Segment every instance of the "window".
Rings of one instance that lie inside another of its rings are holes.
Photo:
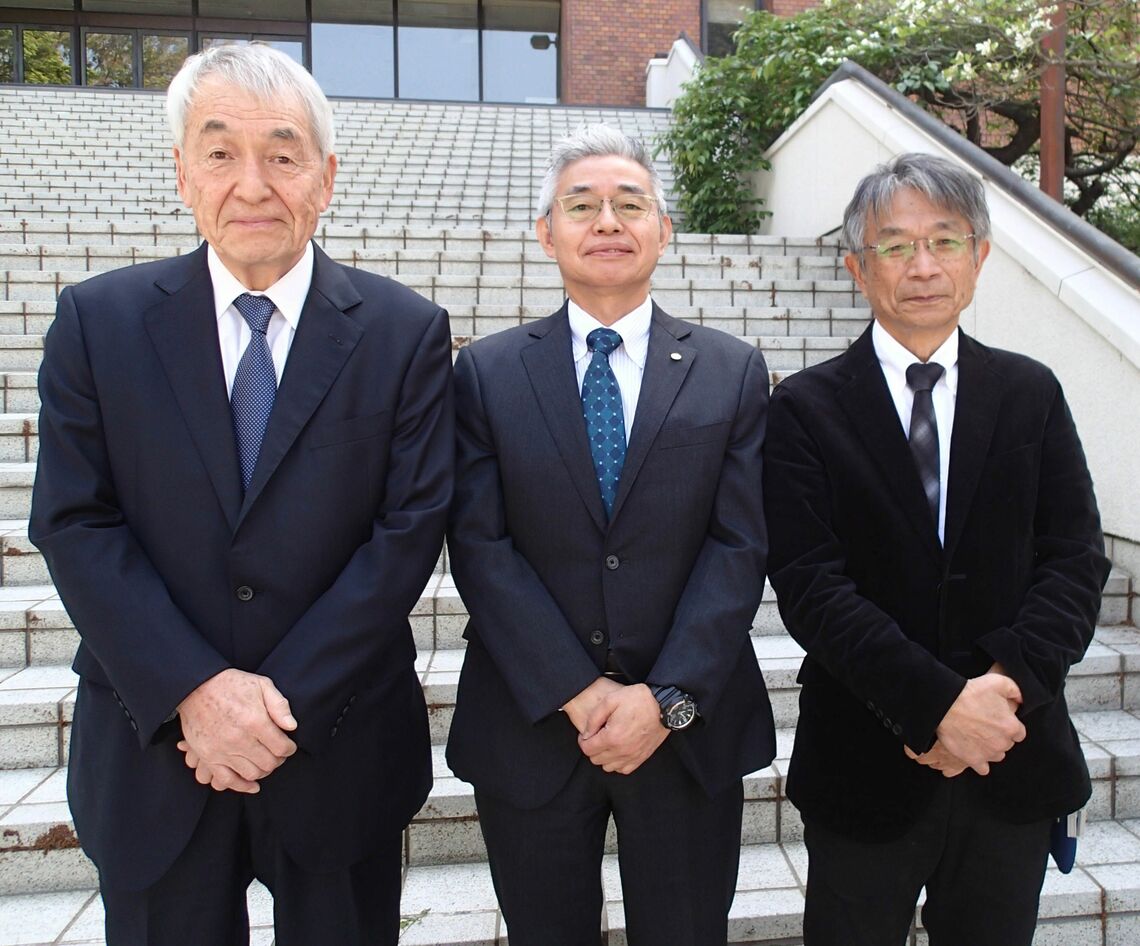
[[[557,39],[560,23],[560,3],[549,0],[483,0],[483,98],[487,101],[504,102],[555,103],[558,99],[558,50]]]
[[[267,42],[308,67],[330,96],[436,99],[468,101],[552,103],[558,101],[561,0],[0,0],[8,21],[0,28],[0,82],[84,85],[94,87],[164,89],[189,53],[219,43]],[[54,25],[36,22],[37,10],[67,11],[50,15]]]
[[[72,0],[13,0],[5,4],[5,6],[43,10],[72,10],[74,5]]]
[[[706,27],[706,53],[711,56],[724,56],[735,52],[733,35],[740,26],[746,9],[758,9],[760,5],[756,0],[704,0]]]
[[[305,0],[198,0],[197,16],[202,17],[210,17],[234,19],[254,19],[281,20],[304,22],[306,18],[306,9]]]
[[[314,23],[312,27],[312,71],[325,93],[332,96],[373,97],[394,97],[394,31],[391,25],[328,23]]]
[[[470,29],[401,26],[398,30],[399,80],[399,94],[400,98],[439,99],[479,101],[479,63],[478,30]]]
[[[214,45],[244,45],[256,41],[264,43],[287,54],[299,63],[303,64],[304,43],[298,39],[250,34],[211,33],[213,34],[201,34],[200,39],[202,50]]]
[[[142,77],[141,88],[164,90],[189,54],[189,37],[186,35],[142,34]]]
[[[134,32],[99,32],[87,31],[84,38],[85,64],[84,85],[124,88],[135,86],[134,54],[135,36]]]
[[[156,15],[190,16],[192,12],[192,0],[83,0],[82,9],[86,12],[116,13]]]
[[[483,99],[489,102],[557,103],[557,91],[557,53],[556,36],[546,32],[532,33],[523,31],[488,30],[483,33],[483,60],[484,64]]]
[[[15,30],[11,28],[0,28],[0,83],[15,82]]]
[[[30,84],[68,85],[73,83],[72,64],[72,33],[68,30],[24,28],[22,34],[23,82]]]

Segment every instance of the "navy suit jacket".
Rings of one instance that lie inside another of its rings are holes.
[[[723,333],[675,320],[654,306],[648,352],[635,419],[611,518],[607,523],[590,454],[573,360],[566,307],[546,319],[489,336],[460,351],[457,363],[457,477],[448,541],[451,569],[469,611],[468,642],[447,755],[455,775],[519,807],[536,808],[553,798],[582,757],[573,725],[557,709],[598,677],[609,650],[630,680],[679,686],[696,698],[702,717],[697,725],[669,736],[659,751],[676,752],[710,796],[772,760],[775,750],[771,709],[748,633],[762,594],[766,549],[761,489],[761,453],[768,397],[768,372],[759,351]]]
[[[968,680],[999,662],[1020,688],[1024,701],[1019,714],[1029,733],[981,782],[981,794],[1001,818],[1024,823],[1077,810],[1090,796],[1089,776],[1064,699],[1064,677],[1090,644],[1109,567],[1085,458],[1059,384],[1049,369],[1027,357],[987,347],[961,333],[958,390],[951,444],[944,546],[940,543],[906,439],[867,330],[845,354],[787,378],[773,393],[765,471],[771,575],[786,626],[808,653],[801,670],[800,714],[786,792],[803,814],[851,837],[884,838],[901,835],[921,812],[943,776],[906,758],[903,745],[921,753],[933,744],[936,728]]]
[[[425,799],[430,782],[429,738],[408,616],[438,558],[451,491],[454,432],[447,312],[391,280],[341,266],[316,250],[312,285],[290,350],[251,486],[242,490],[219,348],[212,286],[204,246],[190,255],[99,275],[62,293],[40,371],[40,450],[30,529],[82,640],[73,665],[81,679],[71,738],[69,797],[80,841],[111,885],[140,889],[158,879],[186,844],[211,789],[198,785],[175,745],[180,733],[171,711],[196,686],[228,666],[269,676],[291,703],[299,752],[266,778],[256,803],[266,805],[291,855],[314,869],[338,868],[367,854],[376,837],[400,831]]]

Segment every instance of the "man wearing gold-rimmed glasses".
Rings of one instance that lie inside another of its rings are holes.
[[[632,946],[724,944],[738,866],[742,816],[742,776],[769,763],[776,751],[771,710],[748,634],[763,588],[766,548],[760,469],[769,375],[759,350],[725,334],[667,316],[650,298],[650,279],[671,234],[662,188],[644,145],[604,126],[593,126],[558,144],[538,202],[537,239],[560,269],[568,300],[547,319],[487,337],[460,351],[457,363],[458,479],[449,532],[451,570],[472,617],[447,756],[455,774],[473,784],[491,871],[513,946],[598,946],[604,904],[600,867],[610,815],[617,826],[623,906],[606,917],[609,930],[623,929]]]
[[[771,577],[788,630],[805,649],[799,718],[786,791],[803,816],[809,860],[804,946],[903,946],[922,887],[927,891],[921,917],[932,946],[1030,946],[1054,823],[1090,798],[1090,778],[1064,701],[1064,676],[1091,642],[1107,567],[1091,478],[1060,386],[1048,368],[1021,355],[985,347],[957,328],[990,249],[988,212],[981,183],[954,162],[927,155],[905,153],[862,179],[844,216],[845,263],[871,306],[874,322],[844,355],[785,380],[773,393],[764,480],[771,545]]]

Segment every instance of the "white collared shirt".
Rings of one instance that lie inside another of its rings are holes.
[[[959,335],[956,329],[927,361],[942,365],[944,372],[931,391],[939,442],[939,476],[940,480],[938,532],[940,541],[944,542],[951,440],[954,420],[958,379],[958,359]],[[906,368],[919,360],[883,328],[876,319],[872,328],[873,346],[905,434],[908,438],[914,395],[906,382]]]
[[[231,391],[239,362],[252,334],[247,322],[233,304],[234,300],[243,293],[268,296],[276,307],[267,329],[267,339],[279,384],[312,280],[314,253],[311,241],[298,263],[265,291],[249,291],[225,266],[211,245],[207,251],[209,270],[213,286],[220,347],[227,393]]]
[[[580,393],[586,371],[592,358],[586,340],[589,333],[598,327],[610,327],[622,337],[622,344],[609,355],[609,362],[621,391],[626,438],[628,444],[632,429],[647,357],[652,311],[652,300],[648,295],[644,302],[609,326],[604,325],[571,300],[567,301],[572,343],[572,350]]]

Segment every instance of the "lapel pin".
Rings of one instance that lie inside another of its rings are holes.
[[[678,361],[682,360],[682,355],[678,352],[672,352],[669,357],[674,361]]]

